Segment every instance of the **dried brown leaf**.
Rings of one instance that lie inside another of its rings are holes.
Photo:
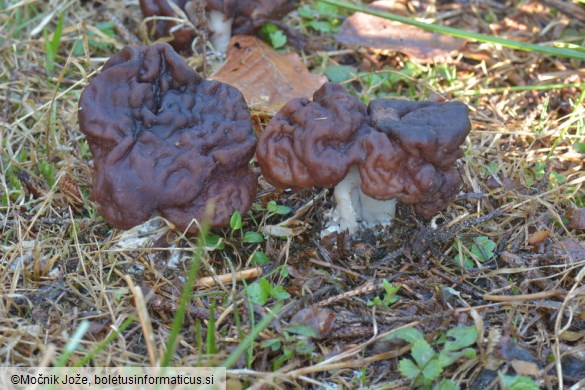
[[[329,335],[333,327],[336,314],[329,309],[312,306],[301,310],[294,315],[290,321],[291,325],[302,325],[310,327],[315,333],[317,339],[323,338]]]
[[[540,370],[537,364],[533,362],[523,361],[525,360],[519,360],[515,359],[510,362],[511,366],[514,368],[515,372],[519,375],[527,375],[537,377],[539,374]]]
[[[582,230],[585,229],[585,208],[576,208],[571,211],[570,216],[570,221],[568,225],[569,228]]]
[[[311,74],[296,53],[280,54],[259,39],[251,36],[234,36],[230,41],[227,53],[227,62],[210,78],[236,86],[243,93],[248,104],[252,110],[274,115],[285,104],[292,99],[302,97],[311,98],[314,92],[327,81],[327,77]]]
[[[65,206],[67,205],[71,206],[73,210],[77,212],[82,208],[83,204],[83,199],[79,185],[78,181],[73,175],[69,173],[65,173],[59,182],[59,190],[63,197],[62,202]]]
[[[343,44],[354,46],[354,45],[398,51],[423,61],[431,61],[436,62],[449,61],[452,55],[462,50],[465,45],[465,40],[441,34],[428,32],[419,28],[401,23],[362,13],[355,13],[344,21],[339,32],[334,37]],[[391,11],[393,1],[381,0],[369,4],[374,8],[384,11]]]
[[[528,239],[528,243],[531,245],[536,246],[540,244],[545,241],[548,237],[550,233],[546,230],[538,230],[530,235]]]
[[[553,246],[553,250],[558,254],[568,256],[571,263],[585,261],[585,248],[580,241],[572,238],[566,238]]]
[[[21,170],[16,174],[21,184],[24,188],[27,194],[31,195],[36,199],[41,197],[45,195],[48,190],[45,182],[42,182],[34,178],[30,173],[25,170]]]

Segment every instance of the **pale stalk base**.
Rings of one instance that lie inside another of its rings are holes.
[[[231,37],[231,30],[232,26],[233,18],[226,19],[223,13],[216,11],[212,11],[207,14],[208,20],[208,26],[210,33],[210,39],[215,49],[220,52],[225,52],[227,49],[229,41]]]
[[[386,226],[390,224],[395,216],[396,200],[376,200],[364,194],[361,190],[361,178],[357,167],[352,167],[345,178],[335,187],[334,194],[336,205],[326,227],[321,234],[322,237],[332,233],[341,232],[347,230],[349,234],[355,234],[359,229],[360,225],[369,228],[378,225]]]

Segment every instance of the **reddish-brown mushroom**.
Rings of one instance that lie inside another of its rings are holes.
[[[315,93],[313,102],[303,99],[296,99],[288,103],[269,123],[258,139],[257,158],[265,180],[278,187],[335,187],[334,197],[337,203],[333,218],[342,230],[356,231],[360,220],[369,225],[389,222],[394,216],[395,199],[413,205],[416,211],[424,217],[430,217],[448,205],[459,190],[460,180],[453,163],[462,156],[461,146],[470,130],[467,108],[462,102],[411,102],[402,100],[376,99],[367,106],[349,94],[339,85],[328,83]]]
[[[251,207],[256,191],[256,175],[249,170],[249,162],[254,153],[256,141],[247,106],[242,95],[236,88],[220,82],[205,80],[198,76],[168,44],[159,44],[150,47],[126,48],[106,62],[100,74],[93,78],[82,93],[79,104],[79,122],[81,130],[86,134],[94,160],[94,173],[92,195],[103,218],[113,226],[126,229],[147,221],[156,210],[180,229],[197,230],[193,220],[200,220],[206,217],[206,207],[211,204],[213,208],[210,224],[214,226],[226,226],[235,210],[245,213]]]
[[[220,51],[225,51],[231,35],[243,35],[256,33],[264,22],[279,19],[295,8],[300,0],[207,0],[205,8],[210,38],[215,48]],[[153,28],[155,37],[159,38],[172,35],[173,39],[170,43],[179,51],[189,50],[196,31],[187,26],[181,28],[173,21],[160,19],[154,24],[149,24],[150,28]],[[196,17],[193,12],[192,0],[140,0],[140,6],[144,17],[162,16],[167,17],[178,17],[169,2],[171,1],[184,11],[188,18]],[[191,20],[194,24],[198,21]]]

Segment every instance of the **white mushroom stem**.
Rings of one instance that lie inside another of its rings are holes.
[[[357,232],[360,222],[366,227],[372,227],[378,225],[389,225],[392,221],[395,215],[396,200],[376,200],[364,194],[361,189],[361,178],[357,167],[352,167],[344,179],[335,187],[334,194],[336,205],[331,218],[325,230],[322,234],[324,235],[338,231],[338,232],[346,230],[351,234]]]
[[[214,47],[217,51],[224,52],[227,50],[228,44],[231,37],[231,30],[232,26],[233,18],[226,19],[224,14],[218,11],[210,11],[207,16],[208,20],[208,28],[210,32],[210,39]]]

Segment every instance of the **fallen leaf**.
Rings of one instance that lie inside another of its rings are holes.
[[[45,195],[48,190],[45,182],[42,182],[36,179],[28,172],[24,170],[20,170],[17,174],[17,176],[26,193],[32,195],[33,198],[37,199]]]
[[[538,230],[530,235],[528,238],[528,243],[533,246],[535,246],[539,245],[547,239],[549,235],[549,232],[545,230]]]
[[[570,263],[575,263],[585,261],[585,247],[577,239],[567,238],[554,245],[553,246],[553,250],[558,254],[567,256]]]
[[[576,208],[571,210],[570,215],[570,221],[568,225],[569,228],[583,230],[585,229],[585,208]]]
[[[581,381],[583,378],[583,372],[585,372],[585,360],[579,358],[579,357],[571,355],[567,355],[562,358],[562,369],[563,379],[566,381]],[[577,386],[572,388],[578,388]]]
[[[60,198],[60,202],[64,206],[71,206],[73,211],[78,212],[82,211],[83,200],[77,179],[71,174],[66,172],[59,182]]]
[[[502,360],[509,362],[515,360],[528,362],[533,363],[538,363],[538,360],[533,351],[528,349],[521,346],[511,337],[507,335],[505,335],[500,338],[499,353],[498,357]]]
[[[495,177],[491,176],[486,181],[487,186],[491,189],[494,189],[503,187],[508,190],[519,190],[523,188],[522,183],[517,179],[511,179],[504,177],[496,179]]]
[[[281,225],[268,225],[260,226],[259,232],[265,234],[275,237],[282,237],[291,238],[300,234],[307,230],[307,224],[300,221],[296,221],[297,226],[289,227]]]
[[[517,375],[527,375],[536,377],[539,375],[540,369],[536,363],[519,360],[515,359],[510,362],[511,365],[514,369]]]
[[[295,53],[280,54],[259,39],[251,36],[233,36],[229,43],[226,62],[210,78],[233,85],[241,91],[251,109],[273,115],[285,104],[292,99],[301,97],[312,98],[313,93],[323,84],[328,81],[326,77],[311,74],[304,65],[299,56]]]
[[[334,37],[343,44],[354,46],[361,46],[398,51],[423,61],[444,62],[450,60],[452,54],[460,51],[466,44],[465,40],[441,34],[429,32],[416,27],[370,15],[362,13],[355,13],[344,21],[339,32]],[[392,11],[393,1],[382,0],[370,3],[371,7],[383,11]]]
[[[585,338],[585,332],[579,332],[567,330],[563,331],[559,334],[559,337],[563,340],[574,342],[578,341],[581,339]]]
[[[309,307],[299,311],[291,318],[290,323],[292,325],[296,325],[307,326],[313,330],[316,338],[320,339],[329,335],[332,329],[336,315],[329,309],[317,307]]]

